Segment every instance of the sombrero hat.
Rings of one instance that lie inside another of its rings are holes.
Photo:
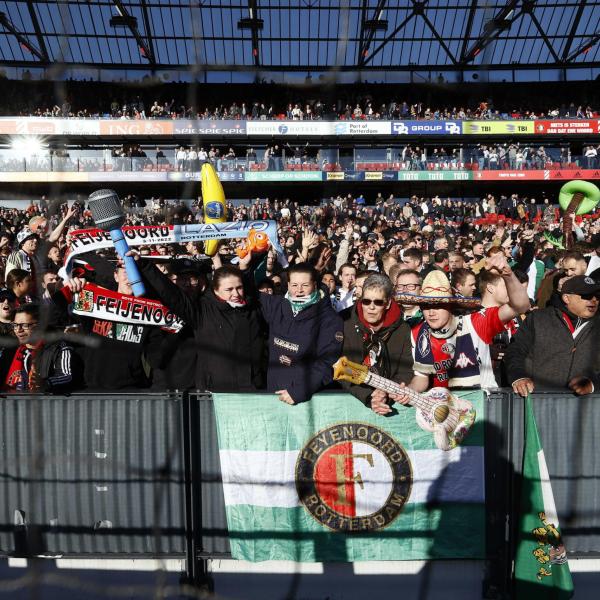
[[[463,308],[476,308],[480,306],[480,299],[473,297],[464,297],[454,295],[448,278],[444,272],[438,269],[429,272],[423,281],[421,289],[421,295],[402,293],[395,294],[395,299],[399,304],[414,305],[429,305],[452,306]]]

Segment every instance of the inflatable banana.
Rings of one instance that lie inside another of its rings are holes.
[[[201,184],[204,212],[204,223],[221,223],[227,220],[225,197],[222,185],[214,168],[210,163],[203,163],[201,170]],[[221,240],[209,240],[204,242],[205,250],[205,254],[209,256],[214,256],[218,249]]]

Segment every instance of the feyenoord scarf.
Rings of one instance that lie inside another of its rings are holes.
[[[73,308],[73,313],[79,315],[123,323],[153,326],[158,326],[170,332],[178,332],[185,323],[169,309],[159,302],[154,300],[122,294],[87,282],[82,291],[74,295]]]
[[[184,244],[188,242],[194,242],[218,239],[225,239],[246,238],[251,228],[258,232],[263,232],[268,236],[282,266],[287,267],[287,260],[278,240],[276,222],[271,220],[247,221],[165,226],[134,226],[122,228],[125,239],[130,247],[159,244]],[[80,254],[112,247],[113,243],[109,232],[98,229],[84,229],[71,232],[70,236],[71,240],[68,253],[65,259],[64,274],[69,280],[73,265],[73,260]]]

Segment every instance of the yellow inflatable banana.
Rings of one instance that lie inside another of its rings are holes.
[[[201,170],[201,187],[204,211],[204,223],[221,223],[227,220],[225,197],[222,185],[214,168],[210,163],[203,163]],[[204,242],[205,250],[205,254],[209,256],[214,256],[218,249],[221,240],[209,240]]]

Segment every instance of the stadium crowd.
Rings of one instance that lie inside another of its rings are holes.
[[[332,364],[342,355],[419,392],[435,387],[493,387],[509,385],[522,394],[540,387],[567,389],[587,395],[600,385],[600,220],[597,212],[572,219],[573,250],[558,249],[562,214],[549,200],[488,195],[477,202],[415,197],[401,202],[379,195],[368,205],[364,197],[338,196],[316,206],[302,206],[290,200],[260,200],[228,207],[230,221],[273,219],[289,266],[284,269],[273,248],[263,252],[241,251],[237,240],[224,240],[216,256],[206,257],[201,243],[141,246],[131,251],[148,290],[146,295],[172,310],[184,322],[177,331],[94,313],[84,317],[73,312],[73,301],[84,302],[87,285],[110,289],[116,298],[132,293],[124,266],[111,249],[82,254],[69,279],[61,269],[74,230],[93,226],[91,214],[80,199],[69,206],[45,198],[22,209],[0,208],[0,327],[2,331],[0,377],[4,391],[70,392],[75,390],[194,389],[217,391],[269,391],[288,404],[308,401],[314,392],[340,384],[332,381]],[[201,205],[129,196],[123,199],[127,226],[197,223],[203,214]],[[343,387],[379,414],[388,414],[394,402],[407,403],[408,396],[344,382]]]
[[[0,171],[12,172],[29,171],[88,172],[117,171],[164,171],[197,172],[203,163],[209,162],[220,172],[305,170],[342,171],[374,171],[477,170],[528,170],[578,168],[595,169],[598,165],[600,144],[555,144],[549,145],[508,142],[500,144],[447,144],[440,146],[401,144],[386,148],[359,148],[352,155],[344,148],[328,148],[324,150],[310,144],[292,145],[282,142],[265,145],[241,146],[237,144],[220,146],[216,144],[193,144],[168,147],[160,147],[130,143],[95,149],[83,148],[75,146],[37,149],[16,157],[14,149],[0,150]]]
[[[379,119],[402,120],[461,120],[556,119],[585,119],[598,118],[599,102],[597,87],[580,83],[575,90],[569,82],[540,84],[536,86],[486,83],[446,83],[440,75],[436,81],[406,84],[339,83],[333,88],[320,81],[309,79],[304,85],[288,86],[264,82],[249,84],[210,84],[177,82],[167,83],[151,78],[144,81],[120,81],[107,86],[104,82],[70,80],[54,83],[42,80],[36,81],[24,75],[21,81],[2,79],[5,93],[0,106],[0,114],[8,116],[26,116],[52,118],[180,119],[235,120],[285,119],[294,120],[374,120]],[[219,104],[210,102],[211,98],[219,98]]]
[[[379,104],[370,97],[355,103],[344,103],[340,101],[328,106],[319,99],[306,103],[297,102],[284,105],[261,102],[234,102],[229,105],[203,107],[178,103],[173,99],[163,102],[156,100],[148,104],[139,96],[130,100],[120,101],[115,99],[107,106],[95,108],[73,106],[69,100],[52,106],[36,107],[28,111],[19,111],[18,116],[53,118],[168,119],[233,120],[267,120],[284,119],[296,121],[315,120],[495,120],[521,119],[526,120],[563,118],[572,119],[589,119],[598,118],[599,112],[588,105],[571,103],[549,106],[547,110],[535,110],[513,106],[498,108],[490,101],[480,101],[472,107],[456,106],[432,107],[423,102],[409,103],[400,99]]]

